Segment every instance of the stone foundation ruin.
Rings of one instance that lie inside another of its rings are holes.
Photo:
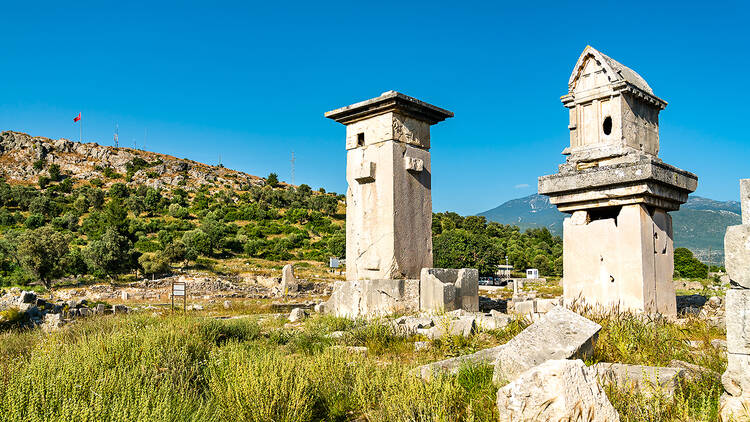
[[[668,104],[655,95],[645,80],[632,70],[589,46],[584,49],[569,79],[569,92],[560,99],[569,110],[570,146],[562,151],[567,158],[557,174],[539,177],[538,192],[550,197],[550,202],[572,216],[564,220],[563,275],[564,298],[566,302],[581,301],[592,305],[668,315],[676,315],[675,291],[672,282],[674,252],[672,222],[668,212],[677,210],[697,187],[697,176],[662,162],[658,157],[659,147],[658,114]]]
[[[346,269],[347,281],[337,283],[332,296],[325,306],[325,311],[342,316],[377,315],[402,311],[467,309],[478,310],[478,273],[474,270],[432,270],[432,221],[430,149],[430,126],[453,116],[451,112],[394,91],[388,91],[378,97],[325,113],[326,117],[346,125],[347,172]]]

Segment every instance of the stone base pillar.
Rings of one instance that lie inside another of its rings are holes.
[[[728,289],[726,296],[727,353],[728,363],[727,370],[722,376],[722,383],[725,389],[725,394],[721,396],[720,407],[723,420],[744,420],[743,417],[750,419],[750,289],[739,289]]]
[[[590,305],[608,308],[617,307],[621,310],[676,315],[676,299],[672,282],[674,249],[671,217],[664,210],[640,204],[630,204],[619,207],[599,208],[576,211],[564,221],[564,295],[566,302],[580,301]]]

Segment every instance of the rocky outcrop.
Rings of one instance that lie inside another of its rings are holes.
[[[81,143],[63,139],[54,140],[42,137],[34,137],[24,133],[6,131],[0,133],[0,161],[3,163],[1,173],[8,181],[36,183],[39,177],[49,173],[45,167],[33,166],[39,160],[44,160],[46,165],[58,164],[62,173],[79,180],[89,180],[97,178],[103,181],[105,185],[126,180],[119,178],[109,178],[105,173],[106,168],[124,176],[135,163],[142,159],[147,165],[136,166],[135,170],[127,184],[132,187],[143,185],[155,188],[174,188],[179,187],[188,190],[205,185],[221,187],[230,186],[233,190],[266,183],[261,178],[221,167],[208,165],[185,159],[180,159],[167,155],[121,147],[117,148],[90,143]]]

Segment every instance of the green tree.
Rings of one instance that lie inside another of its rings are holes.
[[[685,248],[677,248],[674,252],[674,268],[676,276],[687,278],[698,278],[703,279],[707,278],[708,271],[708,267],[697,259],[689,249]]]
[[[61,170],[59,165],[57,164],[53,164],[51,165],[50,165],[48,170],[49,176],[51,180],[56,182],[60,180],[61,178]]]
[[[142,269],[145,274],[162,274],[168,272],[170,269],[169,263],[162,253],[158,252],[153,252],[149,253],[145,253],[139,257],[138,262]]]
[[[123,272],[131,268],[134,256],[130,240],[120,234],[116,228],[112,227],[108,227],[100,239],[91,242],[84,251],[84,256],[89,267],[110,277],[116,273]]]
[[[184,232],[182,239],[182,243],[185,248],[185,258],[193,261],[202,255],[205,256],[211,255],[212,251],[210,238],[206,233],[199,229]]]
[[[450,268],[477,268],[482,275],[492,275],[496,272],[500,257],[496,245],[486,236],[482,234],[475,234],[463,229],[445,231],[440,235],[436,236],[433,242],[434,260],[435,267]]]
[[[66,236],[47,225],[36,229],[27,231],[23,233],[18,237],[16,246],[19,263],[28,271],[38,277],[46,288],[50,288],[52,279],[62,274],[63,270],[64,259],[69,251],[69,240]]]
[[[270,173],[266,179],[266,183],[270,186],[272,187],[276,187],[279,183],[278,176],[276,173]]]

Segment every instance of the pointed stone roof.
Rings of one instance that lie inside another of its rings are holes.
[[[582,71],[587,58],[591,56],[604,67],[611,79],[610,82],[614,82],[618,80],[624,81],[649,94],[654,95],[653,91],[646,81],[636,72],[590,46],[587,46],[580,56],[574,68],[569,80],[569,89],[573,89],[580,73]]]

